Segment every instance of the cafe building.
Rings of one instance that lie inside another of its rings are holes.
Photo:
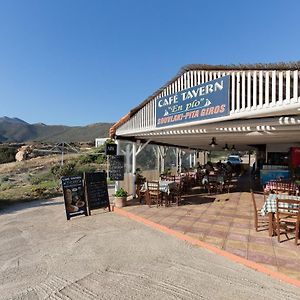
[[[193,161],[202,154],[205,162],[205,153],[214,147],[214,150],[235,149],[239,151],[255,150],[256,156],[255,166],[259,171],[262,182],[279,176],[284,178],[290,176],[300,164],[300,89],[299,71],[300,62],[290,63],[242,65],[209,65],[195,64],[184,66],[177,75],[134,108],[110,128],[110,136],[118,142],[124,140],[132,143],[132,148],[128,152],[132,165],[131,174],[133,183],[136,169],[136,158],[146,145],[151,144],[157,145],[161,164],[164,158],[163,149],[170,146],[180,149],[188,149],[194,152]]]

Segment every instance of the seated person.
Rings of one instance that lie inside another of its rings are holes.
[[[210,172],[214,172],[214,170],[213,165],[210,161],[206,163],[204,167],[206,171],[207,176]]]

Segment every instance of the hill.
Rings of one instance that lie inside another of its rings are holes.
[[[30,142],[34,141],[43,142],[59,142],[63,141],[68,142],[79,142],[92,141],[98,137],[104,137],[108,136],[109,128],[114,124],[110,123],[98,123],[90,125],[84,126],[79,126],[71,127],[73,126],[55,125],[46,125],[42,123],[34,124],[30,124],[18,118],[0,117],[0,142]]]

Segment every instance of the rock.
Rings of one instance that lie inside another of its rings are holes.
[[[26,146],[21,146],[18,150],[18,151],[15,156],[16,161],[23,161],[27,159],[28,159],[34,148],[32,145],[24,145]]]

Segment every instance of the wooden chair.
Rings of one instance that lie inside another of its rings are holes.
[[[150,207],[153,201],[156,203],[157,207],[160,205],[162,205],[162,194],[159,189],[159,182],[157,181],[147,181],[147,195],[146,202]]]
[[[284,193],[290,195],[295,195],[296,193],[297,188],[296,184],[290,181],[279,181],[278,180],[277,185],[276,193]]]
[[[276,194],[289,194],[291,187],[291,182],[287,181],[279,180],[275,182],[276,190],[275,188]]]
[[[176,187],[171,190],[170,197],[169,196],[170,203],[168,204],[171,204],[171,202],[175,201],[177,206],[179,206],[180,205],[182,200],[182,196],[184,193],[185,188],[184,185],[184,181],[180,181],[176,183]]]
[[[277,183],[277,181],[275,180],[271,180],[269,181],[265,184],[264,191],[266,193],[276,193]]]
[[[230,188],[234,187],[233,186],[232,181],[232,175],[230,174],[226,176],[224,181],[223,190],[227,191],[228,195],[230,192]]]
[[[146,199],[146,195],[147,191],[145,188],[144,184],[138,183],[140,184],[136,184],[136,194],[140,204],[141,204],[143,199],[145,200]]]
[[[163,174],[160,174],[160,179],[163,180],[167,180],[166,177],[167,179],[167,175]]]
[[[287,236],[287,233],[291,231],[295,231],[295,243],[297,246],[298,242],[299,234],[300,212],[300,203],[298,200],[288,199],[281,199],[277,198],[276,201],[276,213],[275,217],[276,223],[276,231],[278,239],[278,242],[280,242],[280,234],[284,232]]]
[[[217,177],[217,175],[209,175],[208,178],[208,182],[206,183],[206,187],[208,191],[209,195],[210,194],[214,191],[216,192],[214,193],[222,192],[222,185],[218,182]]]
[[[165,179],[165,180],[169,181],[173,181],[174,183],[175,179],[175,175],[167,175]]]
[[[249,191],[251,192],[252,202],[254,210],[254,227],[257,232],[259,231],[259,228],[260,226],[267,227],[262,229],[264,230],[266,231],[268,225],[268,221],[267,217],[263,216],[260,209],[257,209],[257,206],[255,196],[252,189]]]

